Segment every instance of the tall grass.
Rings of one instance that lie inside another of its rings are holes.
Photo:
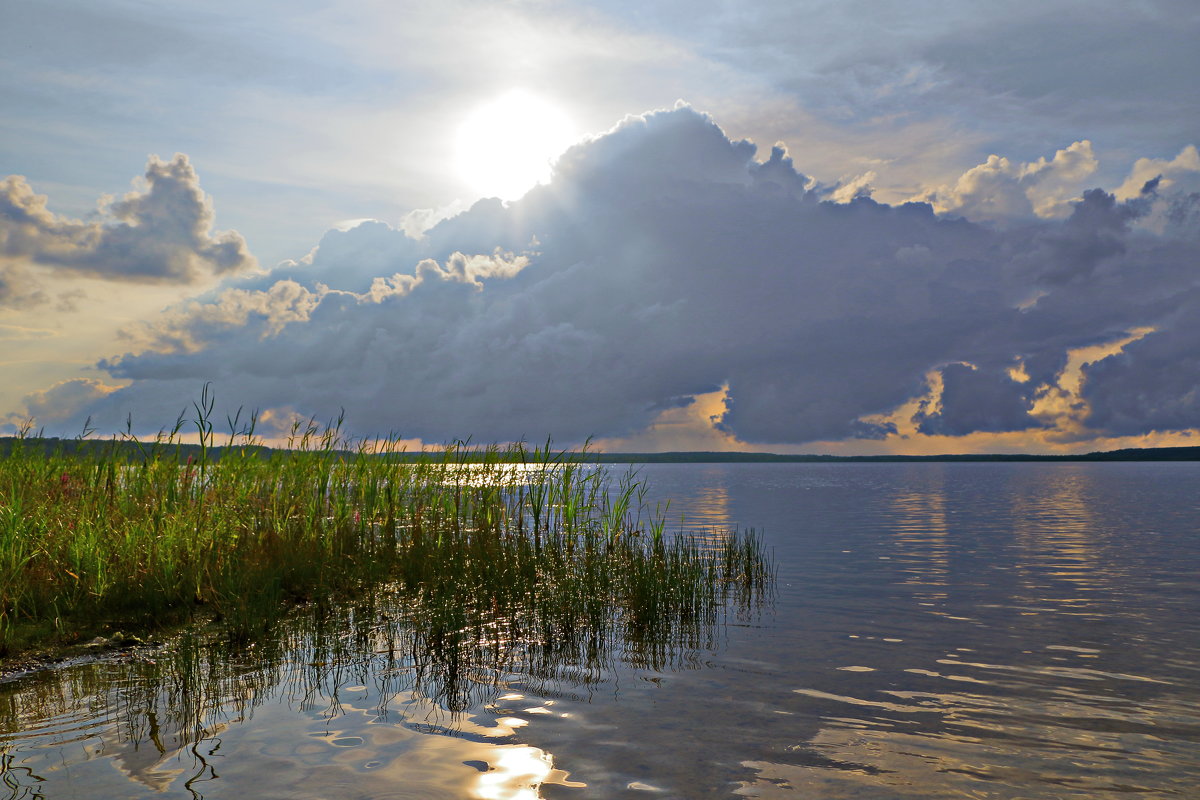
[[[200,449],[185,457],[182,421],[148,442],[129,433],[50,454],[21,437],[0,461],[0,657],[46,642],[72,642],[94,634],[100,625],[145,630],[202,616],[218,619],[234,641],[253,639],[294,603],[359,595],[385,583],[449,625],[458,613],[508,618],[532,609],[567,642],[581,629],[594,633],[616,625],[628,637],[651,636],[666,618],[704,620],[730,597],[763,591],[771,581],[771,565],[757,536],[731,533],[701,539],[665,533],[663,519],[645,514],[645,488],[632,473],[616,478],[546,447],[472,448],[460,443],[413,458],[389,438],[350,445],[341,435],[341,421],[294,426],[287,449],[264,451],[254,433],[254,420],[228,419],[229,435],[218,449],[212,422],[212,398],[206,391],[194,409]]]

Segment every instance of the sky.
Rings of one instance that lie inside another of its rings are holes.
[[[759,450],[784,453],[1082,452],[1123,447],[1200,444],[1200,5],[1191,0],[883,0],[499,2],[46,0],[0,4],[0,435],[30,428],[61,436],[168,430],[210,388],[217,428],[240,407],[269,442],[282,442],[296,420],[343,418],[350,437],[395,436],[409,443],[544,441],[614,450]]]

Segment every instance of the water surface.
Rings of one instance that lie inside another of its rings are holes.
[[[298,622],[264,653],[222,658],[186,650],[57,670],[0,687],[0,741],[6,790],[12,797],[547,798],[1043,798],[1192,797],[1200,777],[1200,464],[746,464],[645,466],[651,506],[670,497],[670,514],[690,527],[752,527],[764,531],[780,570],[773,605],[761,612],[732,609],[717,625],[662,644],[621,642],[561,652],[517,650],[507,661],[491,658],[498,644],[477,631],[430,644],[381,605],[345,610],[329,624]],[[179,668],[186,681],[163,679]]]

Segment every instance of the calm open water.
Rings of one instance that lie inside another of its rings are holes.
[[[751,526],[764,532],[779,567],[775,598],[762,612],[731,612],[709,641],[656,660],[636,651],[615,652],[603,667],[562,664],[530,674],[508,671],[498,687],[476,678],[477,690],[421,688],[411,659],[394,659],[378,636],[344,660],[328,655],[330,634],[298,634],[270,658],[216,668],[175,656],[212,680],[172,680],[161,655],[64,668],[0,686],[0,798],[370,798],[911,798],[1200,798],[1200,464],[1005,464],[820,464],[649,465],[641,471],[652,487],[649,504],[671,497],[670,515],[690,526]],[[454,715],[436,698],[465,697],[466,711]]]

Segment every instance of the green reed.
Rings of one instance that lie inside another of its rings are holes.
[[[199,449],[182,445],[183,422],[145,442],[128,431],[107,441],[74,442],[73,452],[46,453],[36,440],[21,436],[0,463],[0,657],[40,644],[79,641],[106,629],[147,630],[200,618],[219,620],[232,640],[250,641],[295,604],[358,596],[386,583],[432,615],[472,614],[507,618],[533,610],[566,641],[580,631],[616,626],[627,636],[651,635],[665,618],[708,619],[728,600],[763,593],[773,577],[769,558],[755,534],[665,535],[662,516],[646,515],[644,486],[632,472],[612,479],[603,469],[579,463],[549,447],[471,447],[460,441],[437,452],[406,454],[392,438],[349,444],[341,434],[341,421],[294,426],[286,449],[264,450],[254,432],[255,420],[227,419],[229,434],[219,446],[212,426],[212,397],[206,390],[194,410]]]

